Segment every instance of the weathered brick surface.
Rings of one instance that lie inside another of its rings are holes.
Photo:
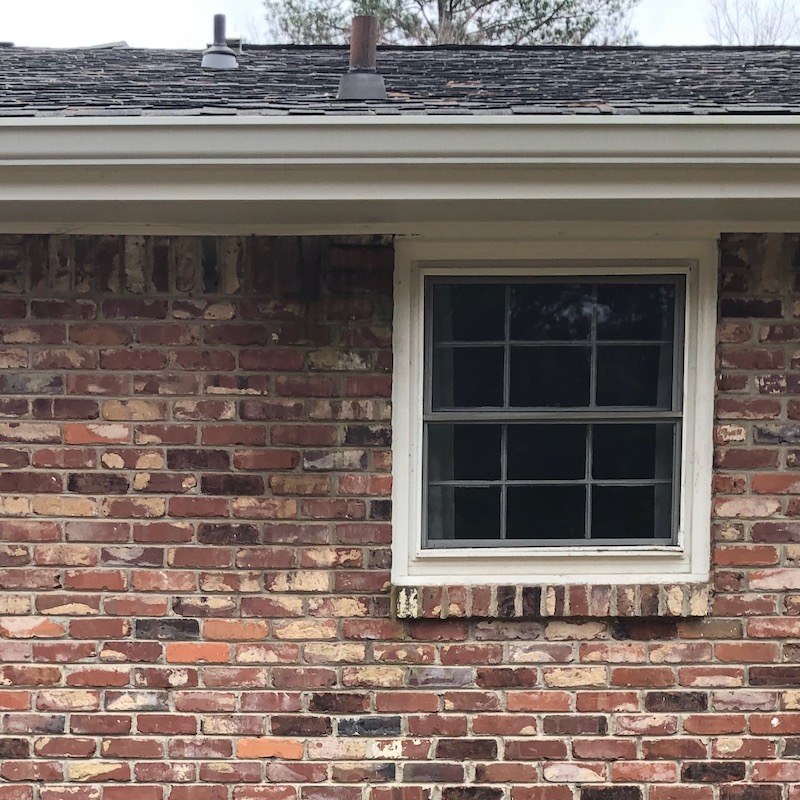
[[[14,267],[0,297],[0,800],[800,800],[800,644],[800,375],[800,236],[731,235],[722,240],[712,578],[708,586],[567,586],[434,587],[393,593],[389,582],[391,534],[391,243],[373,239],[0,236],[3,264]]]

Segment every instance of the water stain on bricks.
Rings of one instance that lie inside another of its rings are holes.
[[[392,514],[392,501],[388,500],[374,500],[370,502],[369,515],[369,520],[386,521],[390,521]]]
[[[708,694],[700,692],[646,692],[645,697],[645,707],[647,711],[655,712],[707,711],[708,707]]]
[[[192,449],[168,449],[167,454],[167,467],[172,470],[221,470],[228,469],[230,465],[230,454],[224,450],[204,449],[200,450]]]
[[[113,474],[81,473],[74,473],[68,476],[68,491],[76,493],[97,495],[116,494],[125,494],[129,488],[129,481],[125,476]]]
[[[725,318],[783,318],[783,304],[781,300],[777,299],[743,298],[737,298],[727,297],[720,302],[720,317]]]
[[[368,764],[360,764],[335,764],[332,769],[332,780],[349,783],[358,782],[379,783],[395,781],[397,769],[395,764],[390,763]]]
[[[476,685],[481,688],[512,688],[537,686],[539,680],[537,670],[532,668],[483,668],[478,670],[476,678]]]
[[[366,718],[348,719],[341,719],[338,723],[338,733],[343,736],[396,736],[401,734],[401,717],[387,717],[371,716]]]
[[[332,732],[332,722],[330,717],[318,716],[303,714],[304,715],[271,716],[271,728],[273,735],[286,736],[329,736]]]
[[[502,800],[503,796],[503,789],[492,787],[462,786],[442,787],[442,800]]]
[[[225,523],[214,524],[205,522],[198,527],[198,541],[205,544],[218,545],[239,545],[258,544],[260,536],[259,531],[255,525],[247,524]]]
[[[684,765],[681,772],[681,779],[687,782],[708,783],[722,783],[743,780],[746,773],[746,766],[744,762],[697,762]]]
[[[199,640],[199,621],[190,619],[171,620],[155,619],[141,619],[135,621],[135,638],[177,641],[186,640]]]
[[[800,443],[800,425],[756,425],[753,429],[753,439],[755,443],[764,444],[793,444]]]
[[[328,713],[366,713],[369,706],[369,695],[359,693],[314,693],[309,700],[309,711]],[[341,720],[339,732],[341,733]]]
[[[463,688],[473,684],[473,677],[472,670],[468,668],[449,668],[451,669],[432,667],[427,668],[415,667],[409,670],[408,685],[412,687],[429,687],[454,688],[459,687]]]
[[[391,445],[391,431],[388,427],[380,426],[350,425],[345,428],[345,444],[350,446],[377,447],[387,447]]]
[[[201,477],[201,490],[203,494],[227,496],[258,496],[264,494],[264,481],[261,476],[243,475],[211,475]]]
[[[483,761],[497,759],[497,742],[491,739],[479,739],[459,738],[457,739],[439,739],[436,744],[434,757],[438,759],[460,761],[479,760]]]
[[[414,783],[457,783],[464,780],[464,767],[458,764],[450,764],[426,762],[416,763],[411,762],[403,765],[403,781]]]
[[[677,638],[678,622],[673,619],[618,619],[614,621],[612,633],[615,639],[643,641],[662,640],[671,640]]]
[[[516,586],[501,586],[497,588],[497,605],[496,616],[501,619],[513,618],[515,614]]]
[[[800,666],[769,666],[765,667],[750,667],[750,683],[754,686],[800,686]]]
[[[607,733],[608,722],[605,716],[578,716],[556,715],[554,716],[545,716],[543,722],[543,732],[548,735],[558,736],[603,735]]]
[[[0,738],[0,758],[9,759],[23,759],[30,757],[30,744],[27,739],[15,738]]]

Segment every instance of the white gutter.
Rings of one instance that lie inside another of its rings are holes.
[[[634,116],[461,116],[415,117],[216,117],[42,118],[8,119],[0,121],[0,165],[114,165],[129,164],[214,165],[426,164],[576,164],[595,163],[618,164],[800,164],[800,117],[776,116],[682,116],[672,115]]]
[[[741,217],[734,204],[746,203],[750,216],[774,220],[776,200],[781,213],[794,220],[800,215],[800,118],[785,116],[661,116],[236,117],[26,118],[0,121],[0,223],[4,230],[43,229],[53,225],[76,230],[118,225],[204,225],[213,220],[220,224],[280,229],[313,224],[391,230],[420,221],[532,219],[545,215],[644,214]]]

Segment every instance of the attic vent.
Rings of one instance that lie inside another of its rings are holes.
[[[214,18],[214,43],[204,52],[202,60],[202,68],[214,70],[238,69],[238,63],[235,52],[226,44],[225,26],[226,20],[225,15],[217,14]]]
[[[341,77],[337,97],[341,100],[383,100],[387,99],[383,77],[377,73],[376,66],[378,31],[378,22],[376,17],[371,15],[355,16],[352,21],[350,48],[349,72]]]

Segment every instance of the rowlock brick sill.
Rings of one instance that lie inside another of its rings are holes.
[[[486,618],[507,619],[565,617],[703,617],[710,613],[710,592],[707,584],[674,584],[670,585],[626,585],[622,586],[552,585],[520,586],[514,585],[393,587],[393,608],[398,619]]]

